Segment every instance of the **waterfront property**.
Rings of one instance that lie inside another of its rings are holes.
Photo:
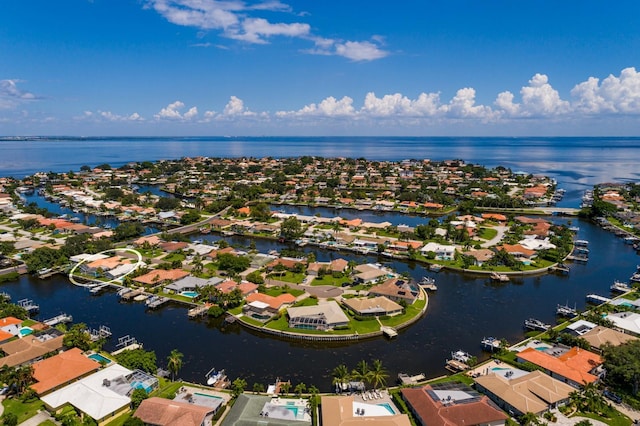
[[[308,413],[306,413],[306,402],[302,405],[295,402],[297,400],[282,400],[284,404],[276,404],[272,407],[272,398],[268,396],[241,394],[238,397],[230,411],[222,421],[221,426],[233,426],[271,424],[279,426],[311,426],[311,419]],[[290,401],[293,405],[286,405]]]
[[[488,397],[480,394],[463,383],[455,382],[447,382],[447,383],[428,385],[416,388],[401,388],[401,395],[419,426],[425,426],[434,424],[443,425],[461,425],[465,424],[474,425],[484,424],[493,426],[504,425],[508,416],[490,401]]]
[[[378,296],[371,298],[349,298],[343,299],[343,304],[348,308],[358,315],[363,317],[370,316],[393,316],[402,313],[403,309],[402,306],[384,296]]]
[[[601,326],[597,326],[580,336],[589,343],[592,348],[599,350],[603,345],[608,343],[613,346],[618,346],[633,340],[637,340],[637,337],[615,330]]]
[[[73,348],[55,355],[33,364],[33,377],[37,382],[30,387],[39,395],[43,395],[61,387],[79,378],[83,377],[96,371],[101,367],[100,363],[89,358],[83,355],[81,350],[77,348]]]
[[[29,363],[42,358],[48,354],[58,352],[63,346],[63,334],[56,329],[48,329],[48,330],[34,334],[30,338],[16,339],[0,345],[0,350],[5,354],[0,359],[0,367],[3,366],[13,367]]]
[[[400,302],[403,301],[409,305],[413,304],[419,295],[419,289],[416,283],[414,283],[406,279],[396,278],[390,278],[384,282],[369,289],[369,294],[375,296],[383,296],[396,302]]]
[[[289,317],[289,328],[317,330],[328,331],[340,327],[344,327],[349,324],[349,320],[336,301],[329,301],[317,305],[288,308],[287,313]]]
[[[540,371],[535,371],[528,374],[510,379],[494,372],[475,378],[476,389],[485,394],[502,409],[513,416],[520,416],[530,412],[538,415],[543,412],[565,404],[569,401],[569,395],[576,389]]]
[[[557,346],[550,349],[540,350],[529,348],[517,353],[517,362],[530,362],[540,367],[550,376],[570,385],[576,388],[598,381],[598,375],[601,371],[600,367],[604,360],[598,355],[587,350],[576,347],[569,349]]]
[[[346,396],[321,396],[321,417],[323,425],[340,426],[380,425],[391,426],[409,426],[411,422],[406,414],[397,414],[393,408],[389,399],[385,402],[377,401],[365,402],[353,395]]]
[[[171,426],[175,425],[188,426],[198,426],[210,424],[216,410],[212,408],[187,402],[178,401],[155,397],[151,397],[142,401],[142,402],[133,415],[142,420],[145,424],[157,426]]]
[[[607,314],[605,318],[613,323],[615,327],[629,333],[634,336],[640,336],[640,314],[632,312],[620,312],[618,313],[611,313]]]

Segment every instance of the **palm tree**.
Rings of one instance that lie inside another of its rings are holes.
[[[332,383],[336,388],[342,390],[341,385],[349,380],[349,372],[347,366],[342,363],[333,369],[332,376],[333,376]]]
[[[281,382],[280,385],[280,389],[282,392],[282,393],[286,395],[289,392],[291,385],[289,381],[285,382]]]
[[[181,368],[183,363],[182,359],[184,355],[176,349],[173,349],[167,359],[167,365],[169,370],[172,374],[172,381],[175,381],[175,377]]]
[[[299,397],[306,389],[306,383],[305,385],[302,381],[295,386],[294,390],[298,395]]]
[[[354,370],[353,370],[351,375],[353,379],[364,382],[370,381],[370,371],[368,363],[364,360],[360,360]]]
[[[382,362],[378,359],[373,361],[372,367],[369,373],[370,375],[370,381],[376,390],[379,386],[386,386],[386,379],[388,378],[388,374],[383,367]]]
[[[196,254],[193,259],[192,266],[192,271],[191,271],[194,275],[198,275],[202,272],[203,268],[202,257],[198,254]]]

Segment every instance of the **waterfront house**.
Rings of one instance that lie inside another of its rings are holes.
[[[637,337],[615,330],[601,326],[597,326],[580,336],[589,343],[592,349],[599,351],[604,344],[609,344],[613,346],[618,346],[633,340],[637,340]]]
[[[428,258],[428,255],[430,252],[435,254],[435,260],[454,260],[455,254],[456,246],[439,244],[434,242],[429,242],[420,249],[422,255]]]
[[[504,425],[508,416],[503,412],[486,396],[480,394],[463,383],[455,382],[436,384],[415,388],[401,388],[401,395],[419,426],[479,425],[493,426]]]
[[[257,292],[258,286],[257,284],[245,281],[238,283],[233,280],[226,280],[215,285],[215,286],[220,292],[224,294],[228,294],[235,290],[235,289],[239,289],[243,297],[246,297],[252,293]]]
[[[129,396],[132,390],[131,385],[122,378],[134,372],[118,364],[113,364],[90,375],[41,397],[46,409],[53,413],[58,413],[68,406],[72,406],[83,415],[87,415],[95,420],[101,426],[111,421],[117,416],[129,410],[131,400]]]
[[[166,399],[157,397],[152,397],[142,401],[142,402],[133,415],[143,421],[145,425],[158,426],[207,426],[212,424],[212,419],[215,413],[214,408],[197,405],[192,403]]]
[[[296,307],[287,309],[287,313],[289,317],[289,327],[303,329],[320,330],[324,331],[331,330],[337,327],[343,327],[348,325],[349,320],[336,301],[330,301],[329,302],[311,306]]]
[[[219,255],[224,254],[226,254],[237,255],[236,251],[233,247],[229,246],[224,248],[219,249],[215,249],[211,251],[207,254],[207,257],[209,257],[213,259],[216,259]]]
[[[487,396],[502,409],[511,415],[519,417],[529,412],[539,415],[544,412],[566,404],[569,400],[569,395],[576,389],[540,371],[534,371],[526,375],[509,379],[500,374],[492,373],[475,378],[475,388]]]
[[[37,362],[33,364],[33,378],[37,382],[29,386],[40,396],[48,393],[82,377],[86,376],[98,370],[101,366],[101,364],[83,355],[81,350],[77,348],[73,348]]]
[[[627,332],[635,336],[640,336],[640,314],[631,312],[620,312],[618,313],[611,313],[607,314],[605,318],[613,322],[615,328],[619,329],[625,332]]]
[[[326,395],[321,397],[320,411],[321,421],[321,425],[342,426],[410,426],[411,422],[406,414],[392,414],[383,406],[374,403],[356,402],[354,395],[336,396],[328,396]]]
[[[588,332],[597,326],[596,324],[589,321],[583,320],[579,320],[570,324],[566,327],[564,331],[575,336],[581,336]]]
[[[147,244],[152,247],[156,246],[162,242],[162,241],[158,236],[154,235],[150,236],[144,236],[139,238],[134,241],[134,245],[138,247],[140,247],[146,244]]]
[[[189,244],[185,242],[168,241],[170,242],[165,242],[158,244],[159,248],[163,250],[164,252],[171,253],[178,251],[187,249],[189,246]]]
[[[497,252],[503,250],[515,257],[515,259],[524,263],[529,262],[533,258],[537,256],[536,250],[530,250],[519,244],[509,245],[511,244],[505,244],[500,246],[496,246],[495,249]]]
[[[542,368],[544,372],[555,378],[576,388],[583,386],[589,383],[594,383],[598,381],[600,372],[600,367],[604,360],[598,355],[592,352],[576,347],[567,350],[557,347],[544,351],[540,351],[533,348],[528,348],[518,353],[517,358],[517,362],[530,362]],[[546,353],[549,351],[554,354]]]
[[[353,311],[356,315],[364,317],[393,316],[402,313],[404,307],[384,296],[378,296],[371,298],[345,298],[342,303],[349,309]]]
[[[215,285],[223,281],[222,279],[216,277],[209,279],[205,279],[192,276],[189,275],[165,286],[164,290],[169,293],[174,293],[178,294],[185,291],[197,291],[198,289],[207,285]]]
[[[160,284],[173,282],[185,277],[190,273],[181,269],[175,269],[167,270],[157,269],[149,272],[133,279],[134,282],[147,286],[152,286]]]
[[[296,299],[294,296],[288,293],[284,293],[275,297],[261,293],[255,292],[246,297],[247,304],[243,307],[243,311],[245,311],[245,315],[254,316],[254,314],[261,318],[265,316],[271,317],[277,313],[282,309],[294,303]]]
[[[0,349],[4,355],[0,359],[0,367],[4,366],[13,367],[29,363],[43,358],[45,355],[57,352],[63,347],[63,333],[53,328],[44,332],[30,335],[25,338],[9,341],[0,345]]]
[[[465,255],[472,257],[476,266],[482,266],[486,262],[493,258],[495,254],[492,250],[488,249],[480,249],[476,250],[470,250],[462,253]]]
[[[0,320],[0,330],[1,330],[14,336],[18,336],[20,328],[21,328],[22,320],[14,317],[5,317]]]
[[[382,283],[369,289],[369,295],[376,296],[383,296],[393,301],[398,302],[403,301],[409,305],[413,304],[419,295],[419,290],[417,284],[411,282],[405,279],[399,278],[390,278]]]
[[[250,425],[279,426],[311,426],[311,420],[305,409],[308,401],[299,399],[293,400],[287,400],[273,399],[269,396],[240,394],[226,416],[222,421],[221,426],[246,426]],[[290,402],[291,409],[287,409],[286,402]],[[325,426],[335,426],[332,424],[324,423]]]

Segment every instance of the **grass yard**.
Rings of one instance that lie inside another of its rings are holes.
[[[486,240],[490,240],[497,236],[498,231],[492,228],[481,227],[479,232],[477,236],[482,239]]]
[[[37,414],[38,411],[44,407],[44,405],[41,400],[37,399],[29,402],[23,402],[18,399],[14,398],[7,398],[1,403],[4,407],[4,413],[10,412],[15,414],[18,418],[18,423],[21,423]]]
[[[608,417],[602,417],[592,413],[575,412],[575,416],[585,417],[600,421],[608,425],[615,426],[628,426],[634,423],[631,419],[625,415],[614,409],[611,409],[608,414]]]
[[[426,303],[426,300],[417,300],[414,304],[409,306],[405,309],[405,313],[400,315],[394,316],[387,319],[381,319],[382,325],[394,327],[399,325],[420,314]]]
[[[305,277],[305,273],[296,273],[289,271],[287,271],[283,274],[276,272],[267,275],[267,278],[269,278],[280,281],[287,282],[294,284],[301,284]]]
[[[287,292],[295,297],[297,297],[303,294],[305,290],[292,289],[290,288],[288,289],[277,286],[275,287],[271,287],[266,289],[265,294],[270,295],[268,296],[276,297]]]
[[[322,278],[315,278],[311,283],[312,286],[326,285],[330,285],[338,287],[342,287],[342,285],[346,283],[348,284],[352,281],[350,277],[346,276],[335,278],[331,274],[323,276]]]

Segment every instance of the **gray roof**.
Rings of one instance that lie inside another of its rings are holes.
[[[349,321],[348,318],[340,307],[335,301],[330,301],[330,302],[312,306],[307,306],[288,308],[287,312],[290,318],[305,317],[314,317],[324,315],[328,324],[344,323]]]
[[[260,413],[267,402],[271,401],[271,397],[265,396],[241,394],[237,399],[230,411],[220,426],[310,426],[311,422],[289,420],[260,416]]]
[[[186,289],[190,289],[202,287],[208,285],[214,285],[218,284],[224,280],[216,277],[209,279],[204,279],[192,276],[187,276],[166,286],[165,285],[165,289],[176,291],[182,291]]]

